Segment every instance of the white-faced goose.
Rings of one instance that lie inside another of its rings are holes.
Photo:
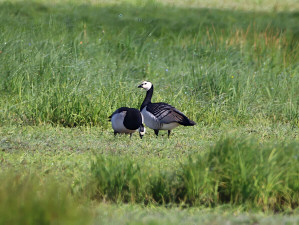
[[[117,109],[109,118],[112,124],[112,127],[114,131],[114,135],[123,133],[128,134],[130,134],[130,138],[134,132],[138,129],[141,140],[145,133],[145,128],[143,124],[143,119],[142,115],[138,109],[125,107],[120,107],[122,108]]]
[[[171,130],[180,125],[187,126],[194,126],[196,123],[188,118],[181,112],[174,107],[168,104],[162,102],[156,103],[151,103],[151,100],[153,93],[154,88],[152,82],[145,81],[137,88],[142,88],[147,91],[146,96],[141,106],[140,110],[144,118],[145,125],[154,130],[155,133],[158,137],[159,130],[168,130],[168,137],[170,136]]]

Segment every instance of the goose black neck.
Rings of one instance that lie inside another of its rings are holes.
[[[154,89],[152,84],[152,87],[147,91],[146,96],[141,106],[140,111],[146,106],[150,103],[151,103],[151,99],[153,94],[153,89]]]

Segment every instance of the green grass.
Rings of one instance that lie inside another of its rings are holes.
[[[298,158],[298,142],[292,143],[287,145],[263,146],[256,144],[256,140],[243,140],[236,138],[224,138],[205,154],[195,155],[190,156],[190,160],[177,167],[176,170],[171,171],[155,169],[150,171],[145,165],[133,161],[128,158],[105,158],[98,156],[95,162],[91,165],[91,170],[96,183],[96,197],[105,201],[120,202],[129,202],[133,203],[138,202],[145,203],[152,202],[162,204],[177,204],[218,206],[225,203],[229,203],[233,205],[241,205],[251,208],[257,207],[266,210],[280,211],[286,209],[293,209],[298,207],[299,197],[299,184],[298,179],[299,175]],[[193,161],[192,158],[198,158]]]
[[[290,123],[298,127],[298,39],[298,15],[294,12],[247,12],[215,9],[177,8],[157,4],[104,6],[75,4],[64,4],[48,5],[44,3],[5,3],[1,4],[1,57],[1,78],[0,89],[2,94],[0,118],[2,124],[61,124],[65,126],[95,125],[107,128],[106,118],[114,109],[123,105],[139,107],[145,93],[139,91],[135,87],[144,79],[152,81],[156,87],[153,101],[166,101],[176,106],[196,121],[206,124],[221,124],[226,121],[238,124],[245,123],[257,117],[266,118],[276,121]]]
[[[73,200],[68,193],[67,189],[62,183],[58,184],[54,179],[44,180],[38,179],[37,174],[26,174],[22,176],[20,173],[16,174],[12,173],[2,173],[0,178],[1,182],[0,193],[1,202],[0,207],[0,212],[1,216],[0,220],[0,224],[22,224],[26,225],[37,224],[85,224],[89,222],[87,210],[79,210],[76,203]]]
[[[295,224],[299,222],[296,216],[286,216],[280,215],[253,213],[255,212],[246,213],[227,207],[218,208],[210,210],[211,209],[193,208],[186,209],[178,208],[167,208],[156,207],[146,208],[134,205],[108,206],[102,203],[97,210],[97,219],[102,222],[97,224],[135,224],[133,225],[142,224],[160,225],[185,224],[222,224],[227,223],[236,225],[241,224],[254,224],[254,223],[271,225],[286,224]]]
[[[298,202],[298,158],[298,131],[288,126],[270,127],[264,126],[254,131],[252,127],[235,127],[235,132],[228,134],[229,137],[248,136],[248,140],[227,138],[217,141],[221,135],[227,134],[226,127],[195,127],[194,129],[178,128],[171,139],[167,140],[166,135],[157,139],[152,132],[143,141],[135,134],[131,141],[128,136],[113,137],[113,131],[102,131],[98,128],[64,128],[47,126],[35,127],[1,127],[1,149],[0,156],[2,180],[1,187],[3,199],[12,199],[11,203],[2,205],[1,215],[5,215],[23,199],[16,198],[21,190],[25,192],[27,200],[35,202],[36,207],[40,207],[43,213],[58,213],[57,217],[51,219],[53,225],[57,220],[72,221],[79,214],[82,220],[94,219],[96,224],[118,223],[155,224],[178,224],[187,217],[186,224],[198,221],[214,222],[220,225],[222,220],[234,222],[242,221],[246,224],[253,220],[271,224],[275,219],[279,225],[281,221],[289,221],[291,225],[298,222],[298,210],[295,206]],[[65,193],[63,199],[54,197],[52,193],[53,189],[59,193]],[[11,189],[11,183],[18,178],[19,190]],[[243,171],[239,167],[238,158],[244,160]],[[237,193],[245,186],[252,192]],[[28,204],[28,218],[33,214]],[[248,174],[244,178],[239,176],[241,171]],[[283,202],[278,202],[281,195],[286,198]],[[272,200],[271,205],[264,202],[267,198]],[[282,210],[285,214],[271,215]],[[62,205],[62,213],[55,204]],[[75,214],[67,209],[77,209]],[[53,203],[48,205],[49,197]],[[256,180],[250,178],[256,174]],[[230,194],[233,198],[225,197]],[[234,154],[237,150],[241,154]],[[244,153],[247,157],[240,157]],[[123,205],[126,201],[130,205]]]
[[[298,146],[299,140],[299,63],[298,3],[292,0],[284,1],[225,1],[220,4],[216,1],[133,1],[60,1],[48,2],[43,0],[29,1],[0,1],[0,200],[0,224],[52,224],[221,224],[225,223],[236,224],[297,224],[299,220],[298,214],[299,190]],[[175,129],[169,140],[163,131],[157,139],[150,128],[142,140],[135,134],[132,139],[125,135],[114,138],[111,127],[107,118],[117,107],[126,106],[139,108],[145,94],[136,87],[143,80],[149,80],[155,85],[154,102],[165,101],[177,107],[198,124],[193,127],[180,127]]]
[[[229,203],[239,205],[238,204],[262,207],[263,209],[281,210],[285,207],[289,208],[298,207],[299,196],[298,195],[299,190],[298,175],[299,168],[297,164],[298,158],[298,143],[283,144],[272,146],[264,146],[260,144],[255,140],[244,140],[240,138],[223,138],[204,156],[199,156],[194,162],[191,158],[189,163],[183,167],[183,179],[191,202],[207,203],[214,204]]]

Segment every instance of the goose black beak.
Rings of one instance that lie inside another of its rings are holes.
[[[138,86],[138,88],[142,88],[142,84]]]

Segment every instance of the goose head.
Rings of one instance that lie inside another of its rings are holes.
[[[143,124],[142,123],[138,129],[141,140],[142,139],[145,133],[145,129],[146,130]]]
[[[147,91],[153,86],[151,82],[145,81],[143,82],[141,82],[143,83],[139,85],[138,88],[142,88],[146,90]]]

